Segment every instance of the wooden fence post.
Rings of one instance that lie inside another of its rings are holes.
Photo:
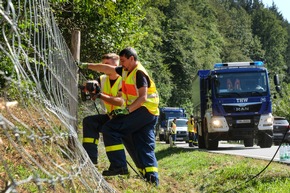
[[[81,35],[80,30],[76,29],[75,28],[72,32],[71,41],[71,49],[72,55],[75,61],[78,62],[80,61],[80,51],[81,39]],[[76,121],[74,121],[71,123],[73,126],[77,134],[78,132],[78,103],[76,103],[74,108],[70,108],[71,114],[76,116]],[[68,140],[68,145],[70,148],[71,149],[75,149],[76,140],[79,140],[77,139],[76,139],[72,136],[70,136]],[[77,80],[77,85],[75,86],[78,86],[79,79],[79,75],[77,67],[76,66]],[[69,104],[72,104],[76,102],[73,100],[71,100],[72,103]]]

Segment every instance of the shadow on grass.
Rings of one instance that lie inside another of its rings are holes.
[[[168,148],[160,150],[160,151],[155,152],[155,153],[157,160],[160,160],[166,157],[170,156],[174,154],[179,154],[183,152],[190,152],[199,151],[201,150],[196,147],[194,148],[175,147],[172,147],[168,146]]]

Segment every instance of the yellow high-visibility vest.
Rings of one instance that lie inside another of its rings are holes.
[[[177,128],[176,123],[172,122],[171,125],[171,132],[172,134],[176,134],[176,132]]]
[[[113,85],[110,85],[110,80],[108,75],[101,75],[100,78],[101,89],[102,93],[106,94],[107,95],[116,97],[117,96],[119,91],[121,89],[122,83],[121,85],[122,79],[122,78],[120,75],[117,79]],[[107,113],[109,113],[113,110],[121,108],[120,106],[116,106],[109,103],[105,101],[103,101],[106,109]]]
[[[123,97],[127,106],[131,104],[137,99],[139,95],[138,90],[136,83],[136,74],[138,70],[140,70],[149,78],[150,82],[150,87],[148,87],[147,94],[147,100],[141,105],[145,107],[146,107],[151,114],[155,115],[159,115],[159,107],[158,109],[159,99],[158,92],[157,92],[155,84],[148,74],[146,70],[141,64],[139,61],[136,67],[133,71],[132,70],[128,76],[128,72],[123,69],[122,74],[122,91]]]
[[[188,132],[194,132],[194,120],[189,118],[187,122],[187,126]]]

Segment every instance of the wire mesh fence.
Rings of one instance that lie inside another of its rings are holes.
[[[78,107],[78,68],[60,32],[47,0],[22,0],[14,1],[10,0],[4,1],[0,0],[0,24],[1,28],[0,43],[0,130],[0,181],[0,192],[7,192],[116,192],[113,188],[106,182],[91,162],[78,139],[77,125]]]

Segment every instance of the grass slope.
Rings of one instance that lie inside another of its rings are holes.
[[[156,154],[159,166],[160,186],[158,187],[154,187],[142,181],[130,167],[130,176],[118,176],[105,178],[110,183],[119,191],[129,193],[134,192],[145,193],[165,193],[178,192],[183,193],[200,192],[204,193],[223,192],[228,192],[232,193],[237,192],[253,193],[257,192],[270,193],[290,193],[290,168],[288,165],[276,163],[271,163],[269,167],[260,175],[252,180],[249,180],[261,171],[269,163],[267,161],[228,155],[216,154],[200,151],[196,148],[189,149],[175,147],[171,148],[166,144],[156,143]],[[99,167],[100,170],[104,169],[109,166],[107,163]],[[128,160],[131,165],[135,167],[132,161],[128,156]]]

